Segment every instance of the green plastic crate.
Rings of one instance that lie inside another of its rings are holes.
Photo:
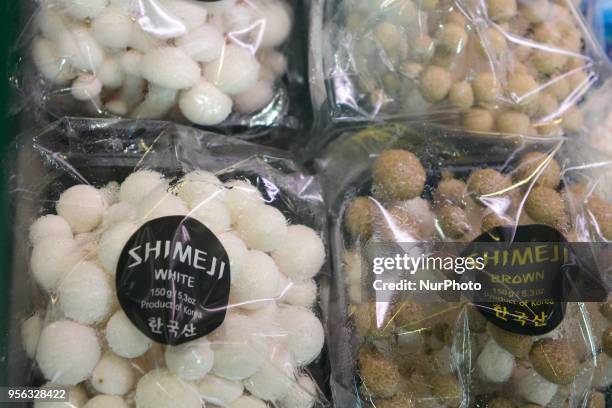
[[[8,116],[11,99],[9,71],[14,62],[12,50],[19,30],[18,17],[19,2],[7,1],[0,4],[0,62],[0,75],[2,79],[0,87],[0,157],[4,158],[11,153],[6,152],[16,137],[16,119]],[[1,216],[0,221],[0,385],[6,384],[6,377],[7,335],[8,321],[10,317],[8,313],[9,295],[8,291],[10,279],[10,252],[11,232],[8,222],[9,207],[6,185],[6,167],[4,163],[0,168],[0,212]]]

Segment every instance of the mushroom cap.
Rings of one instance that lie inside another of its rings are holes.
[[[577,359],[573,350],[568,342],[564,340],[545,338],[535,342],[529,354],[529,357],[534,369],[545,379],[555,384],[566,385],[572,383],[578,372],[578,364]]]
[[[36,357],[37,363],[45,378],[59,385],[76,385],[89,377],[100,358],[101,351],[100,344],[94,329],[68,320],[61,320],[49,324],[42,330],[37,348]]]
[[[382,152],[374,162],[372,170],[374,189],[380,193],[381,197],[391,200],[408,200],[419,196],[423,191],[426,179],[426,173],[424,168],[417,156],[407,150],[395,149]]]

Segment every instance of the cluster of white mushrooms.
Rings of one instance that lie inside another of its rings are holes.
[[[90,0],[43,0],[37,18],[37,35],[32,44],[33,61],[43,78],[56,86],[65,86],[75,100],[92,102],[98,112],[147,119],[163,118],[178,109],[187,120],[199,125],[217,125],[225,121],[232,112],[251,114],[266,107],[275,96],[275,82],[286,73],[287,63],[285,55],[277,49],[286,41],[292,26],[292,9],[285,0],[225,0],[210,2],[191,0]]]
[[[350,99],[345,97],[343,101],[360,101],[359,109],[374,115],[411,115],[436,114],[436,119],[470,131],[546,136],[575,131],[582,126],[582,114],[575,104],[591,85],[594,73],[591,59],[586,55],[583,40],[583,28],[570,1],[528,0],[489,0],[475,3],[446,0],[346,1],[337,18],[342,20],[342,40],[336,45],[342,50],[330,61],[335,76],[340,69],[355,77],[354,86],[359,94]],[[345,64],[335,69],[338,60]]]
[[[47,307],[25,321],[22,327],[23,342],[26,350],[51,386],[71,386],[72,406],[92,408],[119,408],[133,405],[140,408],[158,408],[220,406],[239,408],[266,407],[269,401],[286,408],[310,408],[317,399],[317,387],[306,371],[307,366],[317,358],[324,344],[324,329],[313,311],[317,298],[317,285],[314,280],[325,260],[325,247],[317,232],[304,225],[290,225],[281,211],[266,203],[260,191],[246,180],[236,179],[223,183],[212,173],[199,170],[191,172],[173,184],[157,171],[141,170],[130,174],[121,184],[112,182],[99,189],[89,185],[76,185],[64,191],[57,202],[55,214],[45,215],[35,220],[30,229],[32,277],[49,298]],[[219,239],[229,256],[231,272],[230,306],[223,324],[209,335],[179,346],[162,346],[153,342],[135,327],[118,305],[114,280],[119,257],[129,238],[145,222],[162,216],[190,216],[207,226]]]

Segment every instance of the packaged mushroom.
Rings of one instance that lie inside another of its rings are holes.
[[[113,116],[143,119],[171,119],[230,131],[233,127],[288,126],[299,112],[289,105],[289,100],[296,89],[287,86],[290,75],[292,86],[302,73],[296,66],[288,73],[288,59],[300,60],[299,51],[291,37],[294,23],[294,5],[288,0],[233,0],[211,1],[183,0],[147,0],[143,1],[99,0],[85,2],[70,0],[46,0],[38,2],[35,14],[24,36],[30,39],[25,45],[24,54],[30,55],[35,70],[19,76],[21,91],[28,102],[41,103],[54,116]]]
[[[591,306],[607,298],[609,283],[609,246],[612,204],[599,195],[598,165],[606,165],[602,154],[597,162],[568,158],[581,146],[566,139],[536,138],[506,138],[505,143],[480,141],[457,135],[433,134],[400,125],[388,125],[347,132],[331,144],[317,164],[324,177],[324,195],[331,209],[331,238],[334,274],[330,290],[330,325],[329,338],[333,393],[339,406],[406,407],[583,407],[590,399],[599,400],[610,382],[603,377],[598,385],[591,379],[606,367],[596,336],[608,341],[607,323],[599,330],[592,324]],[[584,157],[593,160],[597,155],[591,152]]]
[[[36,138],[33,148],[20,151],[21,172],[17,183],[15,235],[16,251],[11,306],[15,320],[10,339],[9,376],[10,384],[68,388],[73,406],[159,408],[220,406],[309,408],[327,406],[323,315],[318,290],[326,285],[325,219],[317,180],[300,172],[290,159],[277,152],[215,135],[162,123],[64,120],[49,127]]]
[[[582,125],[582,117],[578,104],[597,79],[609,75],[608,61],[592,37],[571,0],[487,0],[482,2],[467,0],[404,0],[378,1],[331,0],[314,2],[313,19],[321,25],[321,33],[311,33],[311,48],[313,79],[313,97],[323,125],[349,122],[422,117],[431,122],[457,129],[481,133],[497,133],[545,136],[576,132]]]

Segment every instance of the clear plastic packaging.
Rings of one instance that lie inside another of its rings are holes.
[[[583,110],[585,114],[585,121],[584,132],[581,133],[582,140],[596,149],[609,155],[612,151],[610,144],[612,140],[612,115],[608,108],[611,99],[612,81],[608,80],[601,85],[597,91],[592,93],[583,105]]]
[[[221,136],[161,122],[62,119],[34,136],[33,146],[23,137],[14,185],[15,212],[14,231],[15,251],[10,303],[13,320],[9,331],[8,380],[12,386],[68,386],[76,407],[83,406],[79,400],[114,403],[107,406],[168,407],[311,407],[328,406],[327,376],[328,366],[324,349],[324,299],[328,282],[324,209],[317,179],[304,174],[284,153]]]
[[[582,98],[598,79],[608,77],[610,72],[607,58],[586,27],[572,0],[493,0],[481,1],[461,0],[313,1],[311,44],[311,82],[313,101],[322,127],[350,122],[361,122],[419,118],[455,129],[484,134],[519,134],[533,136],[551,136],[577,132],[582,126],[582,116],[578,106]]]
[[[351,129],[332,142],[316,164],[323,178],[324,194],[330,208],[330,239],[335,273],[330,287],[330,333],[331,387],[337,406],[407,407],[580,407],[599,402],[612,383],[604,342],[609,340],[608,306],[604,302],[609,286],[609,245],[612,208],[600,176],[603,167],[611,165],[606,155],[566,138],[501,137],[495,141],[454,134],[431,134],[431,128],[395,124]],[[566,241],[582,273],[565,275],[559,265],[573,264],[565,257],[547,258],[540,252],[517,252],[540,255],[517,261],[515,250],[545,243],[538,251]],[[428,283],[464,282],[480,282],[485,290],[429,288]],[[483,274],[470,274],[467,259],[485,253]],[[576,276],[598,282],[590,290],[580,289]],[[561,296],[548,289],[570,282]],[[452,266],[429,266],[436,259],[450,260]],[[597,266],[589,268],[582,257]],[[411,268],[411,261],[424,262]],[[501,263],[501,274],[493,267]]]
[[[281,126],[291,128],[299,127],[303,117],[303,107],[289,103],[301,93],[305,82],[302,49],[301,26],[308,23],[301,20],[301,5],[288,0],[245,0],[199,1],[195,0],[93,1],[44,0],[37,3],[18,46],[27,64],[18,67],[15,76],[22,107],[29,103],[41,106],[54,117],[71,116],[94,117],[120,117],[138,119],[165,119],[236,132]]]

